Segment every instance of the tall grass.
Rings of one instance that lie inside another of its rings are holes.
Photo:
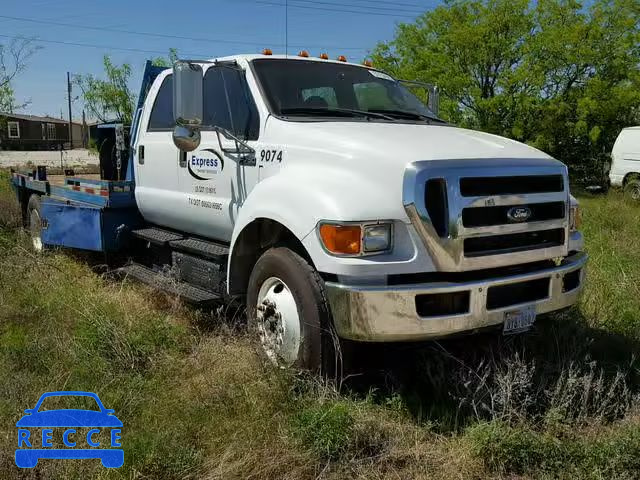
[[[41,256],[30,253],[27,236],[18,229],[19,212],[0,178],[0,200],[7,215],[0,225],[0,478],[210,478],[302,479],[309,478],[516,478],[638,478],[640,470],[640,375],[638,362],[640,246],[635,241],[639,209],[614,196],[583,199],[590,256],[587,293],[579,307],[541,322],[534,333],[505,339],[495,332],[439,343],[380,346],[361,350],[364,366],[340,392],[316,378],[276,369],[263,363],[253,342],[215,313],[189,309],[146,287],[102,277],[89,264],[57,251]],[[34,470],[20,470],[13,464],[17,419],[47,390],[94,390],[123,422],[124,467],[106,470],[96,461],[42,461]]]

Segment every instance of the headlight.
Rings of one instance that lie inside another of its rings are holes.
[[[352,256],[371,255],[383,253],[391,249],[392,239],[392,223],[369,224],[365,223],[341,223],[321,222],[318,229],[319,237],[326,251],[334,255],[341,256]]]
[[[380,224],[376,225],[372,225],[364,226],[363,243],[363,251],[366,253],[375,253],[389,250],[391,245],[391,224]]]
[[[576,200],[572,198],[572,201],[570,207],[569,218],[569,222],[570,232],[578,231],[582,223],[581,212],[580,208]]]

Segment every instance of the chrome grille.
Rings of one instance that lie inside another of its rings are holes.
[[[528,263],[567,255],[569,193],[566,167],[559,162],[549,159],[483,159],[479,160],[426,161],[412,163],[405,172],[403,196],[406,211],[440,271],[461,271]],[[526,218],[516,218],[511,214],[514,209],[526,212]]]
[[[512,223],[509,219],[509,211],[519,205],[505,205],[507,206],[485,207],[474,207],[462,209],[462,223],[464,227],[479,227],[501,225],[506,225]],[[547,202],[530,204],[525,206],[530,210],[531,214],[525,222],[547,221],[549,220],[564,219],[566,211],[566,206],[564,202]]]

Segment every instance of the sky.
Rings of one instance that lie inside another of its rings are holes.
[[[173,0],[112,0],[108,1],[76,0],[0,0],[0,44],[7,44],[14,37],[33,37],[40,48],[29,60],[27,68],[13,83],[17,103],[30,102],[21,113],[67,117],[66,73],[103,75],[102,58],[107,53],[115,63],[129,63],[133,70],[130,88],[136,93],[146,59],[167,55],[169,48],[177,48],[180,57],[198,59],[245,53],[258,53],[268,46],[276,54],[285,52],[285,38],[288,37],[288,54],[296,54],[304,48],[315,56],[325,51],[333,58],[344,53],[350,61],[362,61],[378,42],[392,40],[398,22],[411,22],[423,11],[434,8],[441,0]],[[72,114],[75,119],[81,119],[83,106],[79,91],[75,89],[72,94]]]

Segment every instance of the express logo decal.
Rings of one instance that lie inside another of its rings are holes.
[[[15,452],[15,464],[21,468],[34,468],[40,459],[100,459],[103,466],[109,468],[118,468],[124,464],[124,454],[121,443],[121,429],[123,424],[114,414],[114,410],[105,408],[96,393],[76,391],[47,392],[41,396],[33,409],[25,409],[26,414],[17,422],[18,432],[18,447]],[[67,407],[82,400],[87,409],[71,408],[49,408],[53,405]]]
[[[187,162],[188,170],[191,176],[198,180],[210,180],[222,172],[224,168],[224,161],[219,153],[212,149],[205,149],[188,155]]]

